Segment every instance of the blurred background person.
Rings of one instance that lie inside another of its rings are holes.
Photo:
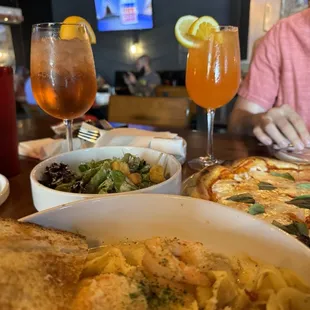
[[[160,76],[156,72],[152,70],[150,60],[150,56],[144,55],[137,59],[136,64],[136,68],[138,72],[138,78],[132,72],[128,72],[128,73],[124,75],[124,80],[128,87],[131,94],[136,96],[149,97],[155,96],[155,90],[157,86],[161,85],[161,80]]]

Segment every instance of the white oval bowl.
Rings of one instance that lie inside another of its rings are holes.
[[[127,194],[122,196],[113,196],[81,201],[44,211],[21,219],[21,221],[36,223],[41,225],[79,233],[87,237],[90,246],[96,246],[101,242],[109,243],[127,240],[141,240],[156,236],[177,237],[186,240],[199,241],[205,244],[209,249],[226,254],[246,254],[264,262],[291,269],[306,281],[310,282],[310,250],[300,242],[291,236],[275,227],[242,212],[208,201],[179,196],[146,194],[138,195]]]
[[[148,163],[153,165],[158,163],[165,166],[167,173],[169,173],[171,177],[164,182],[141,190],[135,191],[131,193],[145,193],[168,194],[180,194],[182,179],[182,168],[180,163],[173,156],[156,151],[151,149],[134,147],[103,147],[99,148],[93,148],[80,150],[62,154],[48,159],[37,165],[32,171],[30,176],[32,195],[35,208],[39,211],[45,210],[56,206],[72,202],[89,198],[99,197],[118,196],[126,193],[107,194],[103,195],[93,194],[83,194],[62,192],[51,189],[39,183],[40,178],[41,179],[46,167],[55,162],[67,164],[73,169],[77,171],[78,167],[81,163],[96,160],[110,159],[114,157],[121,158],[124,154],[129,153],[138,156],[143,159]]]

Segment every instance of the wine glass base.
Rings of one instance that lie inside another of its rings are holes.
[[[225,161],[217,159],[206,157],[199,157],[188,162],[189,167],[194,170],[199,171],[207,167],[209,167],[217,164],[221,164]]]

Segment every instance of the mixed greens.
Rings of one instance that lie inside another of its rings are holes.
[[[127,152],[121,160],[120,158],[107,159],[99,161],[91,161],[87,163],[83,163],[79,165],[79,170],[77,173],[71,170],[68,165],[61,163],[54,163],[46,168],[40,183],[48,187],[59,191],[76,193],[97,194],[101,194],[125,192],[143,189],[162,182],[169,178],[169,175],[165,175],[165,170],[163,166],[159,165],[152,166],[142,159]]]

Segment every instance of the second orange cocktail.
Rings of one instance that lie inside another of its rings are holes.
[[[207,110],[207,142],[206,155],[189,162],[190,167],[196,170],[199,170],[205,167],[222,162],[215,158],[213,152],[213,129],[214,125],[215,109],[227,104],[236,95],[240,81],[240,49],[239,44],[238,29],[230,26],[222,27],[218,26],[210,31],[209,36],[204,40],[202,40],[189,49],[187,64],[186,82],[186,86],[191,99],[198,105]]]
[[[187,65],[186,82],[186,86],[191,99],[198,105],[206,109],[214,109],[222,106],[226,104],[233,98],[237,91],[240,81],[240,64],[238,30],[232,26],[212,34],[208,40],[203,41],[196,47],[189,49]]]

